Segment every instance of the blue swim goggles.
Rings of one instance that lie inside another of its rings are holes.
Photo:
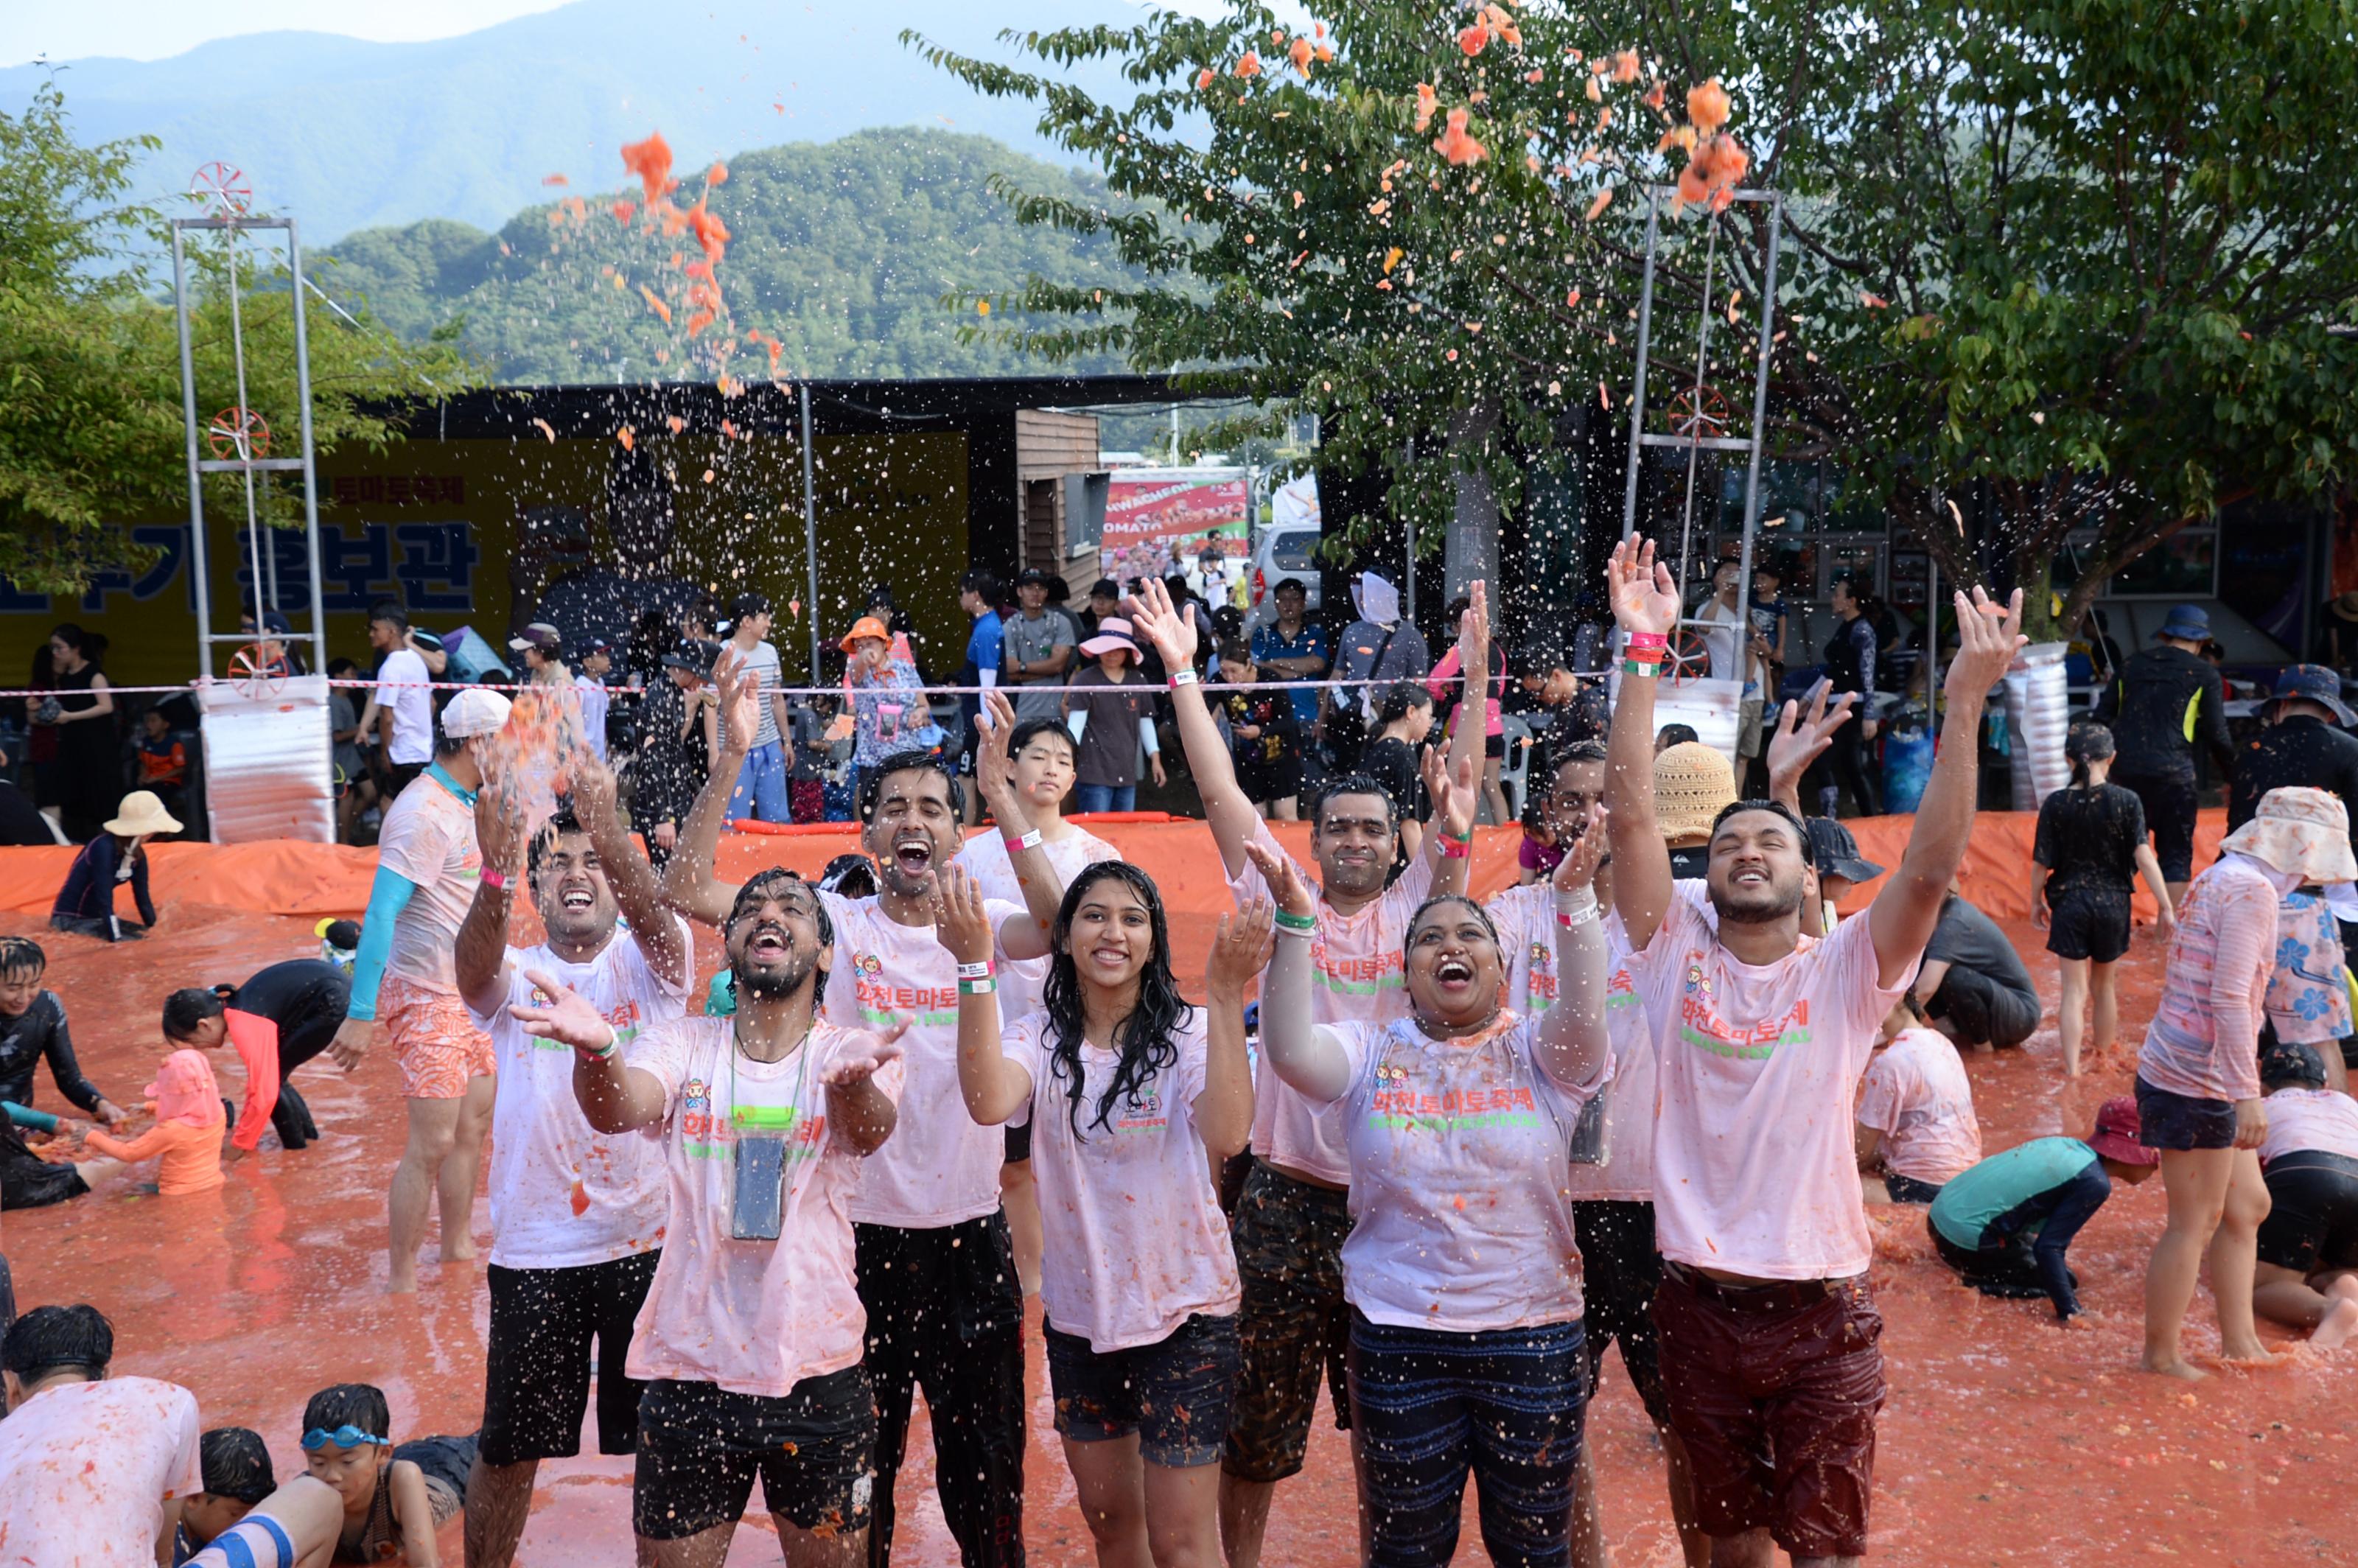
[[[349,1448],[365,1444],[391,1446],[389,1438],[364,1432],[349,1422],[336,1429],[313,1428],[304,1433],[300,1440],[300,1445],[306,1452],[314,1452],[331,1443],[341,1447]]]

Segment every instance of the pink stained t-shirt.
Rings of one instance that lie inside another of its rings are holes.
[[[1207,1082],[1208,1050],[1205,1012],[1195,1008],[1173,1034],[1178,1055],[1135,1099],[1118,1098],[1101,1127],[1097,1108],[1119,1062],[1114,1054],[1083,1042],[1078,1051],[1084,1083],[1076,1134],[1068,1082],[1052,1064],[1048,1015],[1038,1011],[1005,1027],[1002,1050],[1032,1077],[1033,1157],[1043,1225],[1041,1296],[1046,1321],[1060,1331],[1085,1338],[1098,1354],[1161,1343],[1193,1315],[1225,1316],[1238,1311],[1241,1291],[1228,1229],[1211,1176],[1209,1154],[1194,1121],[1194,1104]]]
[[[1000,831],[993,826],[968,838],[956,860],[974,875],[986,899],[999,900],[1021,908],[1028,907]],[[1019,1019],[1042,1006],[1044,986],[1052,959],[1044,957],[1027,960],[1001,959],[998,979],[1001,1019]],[[1066,886],[1089,864],[1122,859],[1119,848],[1076,826],[1061,839],[1040,846]]]
[[[0,1422],[0,1563],[9,1568],[138,1568],[155,1563],[164,1500],[189,1498],[201,1489],[199,1411],[195,1396],[183,1387],[143,1376],[56,1385],[32,1396]]]
[[[1877,1051],[1865,1072],[1856,1121],[1883,1134],[1882,1159],[1887,1172],[1939,1185],[1963,1173],[1982,1158],[1981,1136],[1969,1083],[1958,1049],[1943,1035],[1926,1028],[1910,1028]]]
[[[2266,1097],[2267,1130],[2257,1152],[2264,1166],[2304,1152],[2319,1152],[2358,1162],[2358,1099],[2339,1091],[2321,1089],[2281,1089]]]
[[[1656,1045],[1658,1075],[1653,1180],[1659,1248],[1667,1260],[1762,1280],[1844,1279],[1866,1271],[1873,1251],[1857,1174],[1853,1115],[1855,1091],[1890,1006],[1913,980],[1921,953],[1911,958],[1898,986],[1883,987],[1869,920],[1850,919],[1823,939],[1802,935],[1793,954],[1767,966],[1744,965],[1720,946],[1711,920],[1693,903],[1674,898],[1650,946],[1631,959],[1630,972]]]
[[[385,974],[443,995],[457,995],[454,964],[455,939],[474,897],[482,865],[475,837],[473,810],[428,771],[404,789],[385,816],[379,842],[379,864],[412,882],[417,890],[396,920]]]
[[[733,1392],[783,1398],[799,1382],[856,1365],[864,1354],[865,1313],[857,1292],[850,1200],[862,1158],[828,1124],[823,1073],[838,1056],[866,1048],[862,1033],[818,1022],[805,1044],[781,1063],[753,1063],[735,1048],[734,1019],[690,1016],[648,1029],[626,1048],[627,1065],[658,1079],[666,1096],[665,1122],[653,1132],[663,1143],[670,1194],[665,1238],[653,1283],[636,1319],[626,1365],[629,1377],[713,1383]],[[751,1134],[776,1134],[785,1140],[784,1203],[777,1240],[741,1240],[731,1237],[739,1123]],[[902,1065],[895,1060],[871,1080],[890,1099],[901,1098]]]
[[[823,1017],[842,1028],[884,1030],[901,1017],[912,1021],[901,1042],[905,1086],[899,1098],[913,1137],[891,1140],[863,1162],[849,1211],[855,1222],[913,1229],[941,1228],[990,1216],[1001,1206],[999,1175],[1006,1152],[1002,1129],[979,1127],[966,1109],[957,1074],[957,995],[956,961],[937,939],[934,926],[904,926],[884,915],[875,898],[850,901],[821,894],[835,928],[835,955],[824,1000]],[[1010,918],[1030,919],[1022,906],[986,900],[986,912],[995,933]]]
[[[2137,1076],[2158,1088],[2189,1098],[2231,1101],[2260,1098],[2256,1054],[2257,1030],[2276,956],[2280,892],[2261,867],[2239,855],[2228,854],[2194,880],[2181,906],[2163,977],[2163,990],[2138,1057]]]
[[[1609,1054],[1594,1082],[1570,1088],[1550,1080],[1533,1058],[1540,1021],[1502,1011],[1491,1031],[1467,1039],[1433,1040],[1410,1018],[1387,1023],[1325,1026],[1351,1065],[1350,1084],[1338,1104],[1349,1128],[1351,1228],[1341,1255],[1346,1298],[1378,1324],[1469,1334],[1577,1321],[1583,1314],[1582,1271],[1568,1195],[1568,1141],[1582,1108],[1612,1076]]]
[[[1384,892],[1350,916],[1340,914],[1318,893],[1317,929],[1312,939],[1313,1022],[1319,1024],[1386,1023],[1408,1014],[1403,966],[1408,923],[1433,889],[1431,860],[1421,855]],[[1260,1159],[1339,1186],[1347,1184],[1350,1164],[1339,1114],[1332,1108],[1316,1108],[1279,1078],[1263,1052],[1257,1067],[1252,1148]],[[1247,860],[1241,872],[1230,880],[1230,891],[1238,903],[1270,895],[1259,870]],[[1278,854],[1285,853],[1264,827],[1258,839]],[[1303,876],[1314,892],[1319,885],[1306,866]]]
[[[599,1134],[590,1127],[573,1089],[574,1053],[568,1046],[525,1033],[511,1012],[516,1005],[546,1005],[527,973],[545,973],[586,1000],[614,1029],[624,1049],[644,1030],[684,1016],[688,976],[657,974],[634,935],[620,930],[588,964],[566,963],[546,945],[507,952],[507,988],[491,1017],[471,1014],[491,1039],[498,1069],[487,1184],[493,1235],[490,1261],[503,1268],[543,1270],[599,1264],[660,1246],[669,1208],[668,1175],[663,1142],[648,1133]],[[673,914],[683,953],[693,950],[686,923]]]

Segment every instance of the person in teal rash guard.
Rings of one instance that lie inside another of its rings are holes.
[[[433,763],[387,812],[380,835],[378,869],[355,960],[347,1017],[328,1051],[349,1072],[362,1059],[380,1019],[390,1040],[407,1106],[407,1142],[394,1176],[389,1201],[390,1291],[412,1292],[430,1200],[439,1192],[442,1261],[464,1261],[475,1256],[469,1227],[478,1171],[494,1100],[494,1060],[491,1042],[468,1016],[454,977],[454,945],[483,871],[475,834],[474,802],[484,781],[481,745],[505,726],[511,708],[506,697],[471,687],[455,696],[441,715]]]

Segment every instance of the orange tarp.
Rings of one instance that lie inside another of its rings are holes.
[[[375,868],[374,850],[287,840],[229,846],[168,841],[149,846],[151,891],[157,903],[209,904],[290,916],[358,916],[364,911]],[[1183,976],[1200,970],[1216,917],[1229,907],[1225,871],[1201,821],[1103,821],[1093,828],[1154,877],[1171,914],[1175,960]],[[1997,920],[2028,918],[2035,816],[2018,813],[1982,813],[1960,878],[1967,896]],[[817,825],[788,834],[729,834],[722,842],[719,870],[730,881],[778,864],[815,878],[833,857],[859,848],[852,825]],[[0,907],[23,915],[46,916],[75,854],[68,848],[0,848]],[[1472,891],[1485,898],[1516,881],[1519,828],[1478,829]],[[1896,870],[1913,826],[1912,816],[1857,819],[1850,823],[1866,859]],[[2225,830],[2223,810],[2201,812],[2197,836],[2197,865],[2209,864]],[[1271,823],[1272,833],[1306,861],[1307,824]],[[1881,881],[1853,892],[1847,909],[1863,908]],[[2137,912],[2150,919],[2150,898],[2139,891]],[[123,914],[133,914],[126,890],[119,903]]]

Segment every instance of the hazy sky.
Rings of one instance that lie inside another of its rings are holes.
[[[199,5],[185,0],[107,0],[98,5],[38,4],[34,0],[11,0],[0,5],[0,66],[20,64],[43,55],[56,61],[103,55],[149,60],[177,55],[211,39],[262,31],[290,29],[327,32],[378,41],[416,41],[455,36],[522,16],[555,9],[564,0],[404,0],[392,5],[382,0],[210,0]],[[724,0],[721,8],[756,14],[792,0]],[[1162,0],[1170,8],[1202,14],[1216,10],[1216,0]],[[1296,11],[1296,5],[1280,4],[1280,14]]]

